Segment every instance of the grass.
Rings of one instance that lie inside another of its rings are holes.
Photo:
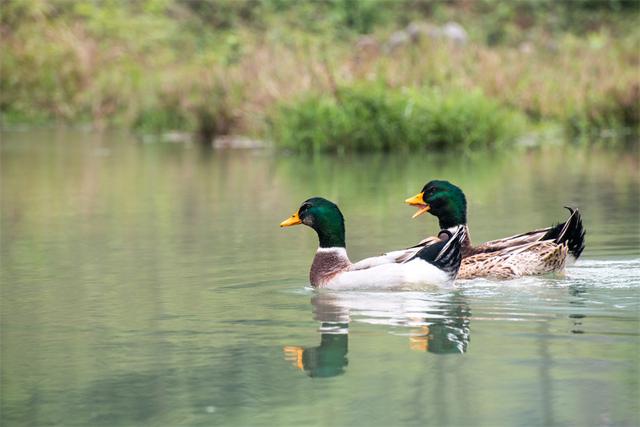
[[[325,151],[332,152],[378,150],[412,150],[419,149],[442,150],[448,149],[463,150],[472,150],[480,148],[497,148],[513,141],[522,130],[524,121],[522,116],[501,106],[478,91],[472,92],[454,91],[445,93],[436,89],[420,89],[392,90],[379,83],[340,87],[334,95],[318,94],[305,96],[298,100],[279,106],[272,119],[272,138],[278,146],[295,151]]]
[[[181,130],[199,134],[206,140],[221,134],[273,135],[279,145],[307,150],[429,148],[499,146],[512,136],[511,116],[526,116],[532,123],[549,121],[562,124],[571,134],[596,134],[605,129],[640,128],[640,63],[637,3],[621,0],[605,2],[471,2],[373,1],[329,0],[322,2],[288,2],[283,0],[194,2],[179,0],[149,0],[138,2],[54,2],[25,0],[3,2],[0,18],[1,37],[0,119],[3,126],[49,122],[135,129],[147,133]],[[470,42],[462,46],[426,38],[388,53],[384,46],[391,33],[416,20],[440,25],[453,19],[468,30]]]

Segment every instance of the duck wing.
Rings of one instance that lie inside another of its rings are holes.
[[[462,256],[462,246],[467,236],[465,226],[459,226],[453,234],[447,230],[442,230],[439,235],[443,238],[432,244],[424,246],[418,251],[414,257],[404,262],[409,262],[415,259],[420,259],[433,265],[449,275],[451,281],[455,278],[461,264]],[[442,233],[446,233],[445,237]]]
[[[428,237],[416,245],[409,248],[388,252],[378,256],[366,258],[351,265],[351,270],[359,270],[366,269],[380,265],[391,263],[402,263],[414,257],[423,247],[440,242],[439,237]]]
[[[564,223],[560,223],[552,226],[500,239],[489,241],[474,247],[470,250],[469,254],[474,255],[484,253],[492,253],[510,248],[517,247],[530,243],[545,241],[551,241],[557,244],[567,242],[569,252],[572,256],[574,260],[578,258],[584,249],[585,245],[585,236],[586,232],[583,226],[579,209],[568,207],[564,207],[570,211],[570,216]]]
[[[471,253],[473,254],[488,253],[504,250],[513,247],[520,246],[524,244],[536,242],[544,239],[544,238],[554,227],[546,227],[548,228],[539,229],[528,232],[486,242],[472,248]]]
[[[471,279],[481,277],[489,277],[501,279],[515,278],[527,275],[537,275],[561,271],[565,265],[569,249],[566,244],[559,244],[553,241],[545,240],[506,248],[502,250],[488,253],[481,253],[463,258],[457,278],[464,279]]]

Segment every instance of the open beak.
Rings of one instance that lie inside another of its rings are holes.
[[[280,223],[280,227],[286,227],[301,224],[302,222],[299,217],[297,212],[296,212],[289,218]]]
[[[422,192],[414,196],[405,200],[407,204],[418,207],[419,209],[411,218],[415,218],[429,211],[430,207],[426,202],[425,204],[423,197],[425,192]]]

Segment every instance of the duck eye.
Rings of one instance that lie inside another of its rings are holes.
[[[299,212],[301,212],[308,209],[309,207],[310,209],[310,204],[306,203],[304,204],[303,204],[299,210],[301,211]]]

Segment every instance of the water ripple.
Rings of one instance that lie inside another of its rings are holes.
[[[640,302],[637,291],[640,287],[640,259],[627,260],[584,260],[568,268],[565,276],[529,277],[505,281],[482,279],[459,282],[454,290],[449,289],[438,292],[379,292],[356,291],[312,293],[316,320],[329,322],[337,317],[373,325],[386,325],[392,328],[411,328],[443,325],[449,333],[458,336],[473,322],[511,322],[515,324],[536,324],[561,321],[568,322],[566,326],[553,329],[558,333],[636,336],[637,332],[627,330],[632,322],[638,323],[638,309]],[[393,335],[414,335],[415,331],[405,332],[391,329]],[[583,322],[598,322],[586,330]],[[608,328],[599,328],[600,323],[607,323]],[[624,330],[611,326],[617,323],[622,326]]]

